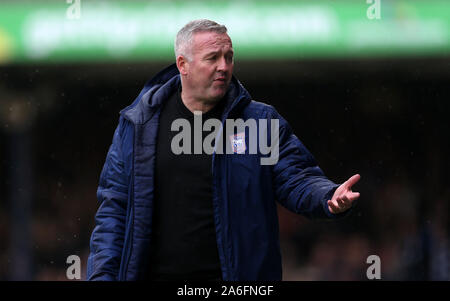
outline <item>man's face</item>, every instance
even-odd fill
[[[193,96],[197,99],[208,103],[218,101],[225,95],[231,80],[234,64],[232,43],[230,37],[226,34],[220,34],[213,32],[200,32],[194,34],[191,49],[191,61],[186,62],[186,73],[185,81]]]

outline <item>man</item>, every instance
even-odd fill
[[[346,216],[359,194],[350,190],[360,177],[356,174],[340,186],[327,179],[313,157],[295,135],[285,120],[270,106],[252,100],[248,92],[232,74],[234,64],[232,43],[225,26],[206,20],[196,20],[185,25],[177,35],[175,45],[176,63],[162,71],[147,83],[133,104],[123,110],[101,175],[97,194],[100,204],[96,217],[96,225],[91,238],[91,251],[88,261],[88,280],[281,280],[282,273],[276,200],[291,211],[311,218],[332,219]],[[251,142],[256,134],[246,130],[230,136],[223,128],[218,131],[204,130],[207,122],[214,120],[226,121],[235,119],[265,121],[276,121],[278,137],[271,141],[278,147],[277,157],[272,164],[261,164],[262,152],[251,153]],[[174,124],[180,120],[190,126],[188,132],[196,141],[182,141],[188,151],[180,154],[174,152],[174,137],[179,134]],[[190,152],[212,135],[214,139],[215,152]],[[255,123],[259,142],[269,131],[262,131],[262,123]],[[233,152],[220,152],[218,146],[222,143],[231,147]],[[202,126],[194,125],[199,113],[202,118]]]

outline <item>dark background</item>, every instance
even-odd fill
[[[325,174],[336,183],[341,183],[358,172],[362,179],[353,188],[361,194],[355,213],[345,220],[334,222],[313,222],[279,207],[284,280],[366,280],[367,258],[371,254],[381,257],[381,274],[383,280],[449,280],[448,204],[450,193],[448,177],[450,57],[428,58],[409,59],[309,60],[235,62],[235,74],[255,99],[273,105],[290,124],[296,134],[316,158]],[[98,206],[96,195],[99,175],[119,117],[119,111],[132,102],[148,79],[169,63],[134,63],[98,64],[8,65],[0,67],[0,235],[5,243],[0,244],[0,280],[66,280],[66,257],[73,254],[81,257],[83,279],[89,248],[89,240]]]

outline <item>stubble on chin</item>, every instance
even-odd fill
[[[208,99],[206,99],[203,101],[207,104],[215,104],[219,102],[225,96],[228,89],[228,85],[227,88],[221,91],[221,93],[220,93],[215,96]]]

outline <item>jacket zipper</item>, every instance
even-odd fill
[[[227,255],[226,248],[226,238],[225,240],[226,235],[224,227],[223,228],[224,223],[222,221],[222,231],[223,235],[222,244],[223,254],[225,259],[225,263],[228,273],[227,272],[228,279],[222,279],[225,280],[232,280],[235,278],[233,277],[234,273],[233,268],[231,264],[231,260],[230,258],[232,254],[231,253],[228,257]],[[222,118],[222,123],[221,134],[219,134],[219,139],[224,139],[225,143],[227,143],[224,131],[224,127],[223,126],[225,121],[234,107],[233,106],[226,112],[225,112],[223,120]],[[216,180],[216,184],[214,188],[215,193],[217,197],[216,199],[218,203],[221,199],[217,186],[221,186],[220,185]],[[216,162],[216,152],[214,152],[213,157],[213,167],[212,165],[213,171],[215,168]],[[226,145],[222,145],[223,148],[225,148],[224,151],[226,150]],[[219,218],[223,219],[220,213],[220,212],[219,213]],[[231,247],[231,252],[233,251],[233,247]],[[217,204],[218,207],[221,204]],[[222,199],[222,203],[224,202]],[[213,174],[214,176],[214,171]]]
[[[213,201],[215,204],[215,208],[219,207],[219,212],[218,216],[220,225],[221,223],[222,231],[222,237],[221,242],[225,268],[227,272],[227,278],[231,278],[229,276],[231,268],[229,262],[228,257],[226,253],[225,238],[224,224],[222,220],[222,217],[220,213],[220,199],[219,193],[217,188],[219,184],[216,179],[217,175],[216,176],[217,172],[212,171],[213,173],[213,183],[217,184],[213,186]],[[214,152],[213,157],[212,167],[214,171],[214,169],[216,158],[215,159],[216,154]],[[216,229],[216,237],[217,235],[217,227]],[[224,278],[223,280],[228,280]]]

